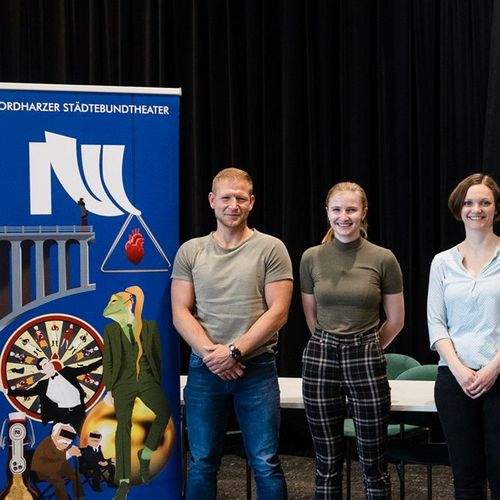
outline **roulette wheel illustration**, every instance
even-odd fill
[[[2,388],[13,390],[28,390],[47,376],[37,366],[37,360],[41,358],[49,358],[58,372],[65,367],[81,368],[83,373],[85,366],[93,364],[102,359],[103,345],[102,338],[90,324],[79,318],[66,314],[55,313],[38,316],[26,322],[15,330],[5,344],[0,359],[0,375]],[[102,365],[78,376],[78,381],[85,394],[84,402],[87,411],[95,405],[104,390]],[[8,400],[17,410],[23,412],[34,420],[40,421],[40,396],[16,396],[8,395]]]

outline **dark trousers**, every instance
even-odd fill
[[[435,388],[435,401],[448,446],[453,473],[456,500],[474,500],[484,499],[484,487],[487,478],[491,489],[491,500],[500,500],[500,378],[488,392],[476,399],[472,399],[465,394],[448,367],[439,367]]]
[[[99,465],[98,461],[86,461],[83,454],[80,458],[80,470],[87,478],[91,478],[92,482],[92,485],[99,485],[101,481],[105,481],[109,484],[113,484],[115,476],[115,468],[113,464],[110,459],[106,460],[107,464],[103,466]],[[107,477],[104,475],[107,471]]]
[[[99,485],[101,480],[105,480],[108,484],[112,484],[114,482],[115,472],[115,467],[109,460],[107,465],[103,466],[96,464],[91,468],[89,472],[91,473],[92,479],[92,485]],[[108,472],[108,477],[106,478],[103,473]]]
[[[81,404],[73,408],[58,408],[53,418],[54,424],[59,423],[57,422],[69,424],[74,427],[75,431],[80,435],[81,428],[86,417],[85,409],[85,405]]]
[[[140,398],[145,405],[155,414],[155,418],[148,431],[143,445],[152,450],[156,450],[163,436],[171,415],[170,407],[166,397],[160,385],[152,380],[142,380],[138,382],[119,385],[113,389],[113,394],[117,419],[116,442],[116,479],[127,479],[131,477],[131,441],[132,413],[136,397]]]

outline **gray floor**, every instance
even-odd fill
[[[314,499],[314,459],[308,458],[282,455],[282,461],[287,481],[290,500],[297,500]],[[219,475],[218,490],[220,500],[246,500],[245,483],[245,460],[235,455],[225,455]],[[425,500],[427,496],[427,483],[426,468],[422,466],[416,466],[408,465],[406,469],[406,500]],[[449,500],[453,499],[450,468],[437,466],[433,468],[433,500]],[[352,500],[364,500],[359,463],[353,461]],[[394,466],[390,464],[390,470],[393,488],[393,500],[399,499],[399,480]],[[253,498],[255,498],[255,486],[253,485]]]

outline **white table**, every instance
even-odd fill
[[[434,381],[393,380],[389,381],[391,389],[391,411],[396,412],[404,411],[413,412],[437,412],[434,400]],[[279,382],[281,394],[280,398],[281,404],[281,408],[298,409],[304,408],[302,393],[302,378],[296,378],[280,377]]]
[[[411,412],[438,412],[434,400],[434,389],[435,381],[394,380],[390,380],[391,392],[391,412],[398,412],[404,411]]]
[[[390,380],[389,382],[391,389],[391,413],[398,412],[408,412],[423,415],[427,413],[436,413],[437,411],[434,400],[434,381]],[[304,409],[302,390],[302,378],[279,377],[280,395],[280,405],[282,409]],[[183,451],[183,476],[185,481],[187,470],[186,455],[185,451],[184,422],[184,407],[183,390],[187,381],[187,376],[180,376],[181,422],[181,440]],[[249,477],[247,472],[247,490]]]
[[[434,400],[434,381],[392,380],[389,381],[391,389],[391,412],[437,412]],[[279,377],[280,393],[280,406],[284,409],[304,409],[302,393],[302,378]],[[180,380],[181,394],[181,402],[183,405],[183,389],[186,384],[187,376],[181,376]]]

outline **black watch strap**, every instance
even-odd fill
[[[231,344],[227,347],[229,347],[229,356],[237,361],[239,361],[242,359],[242,355],[240,351],[234,344]]]

